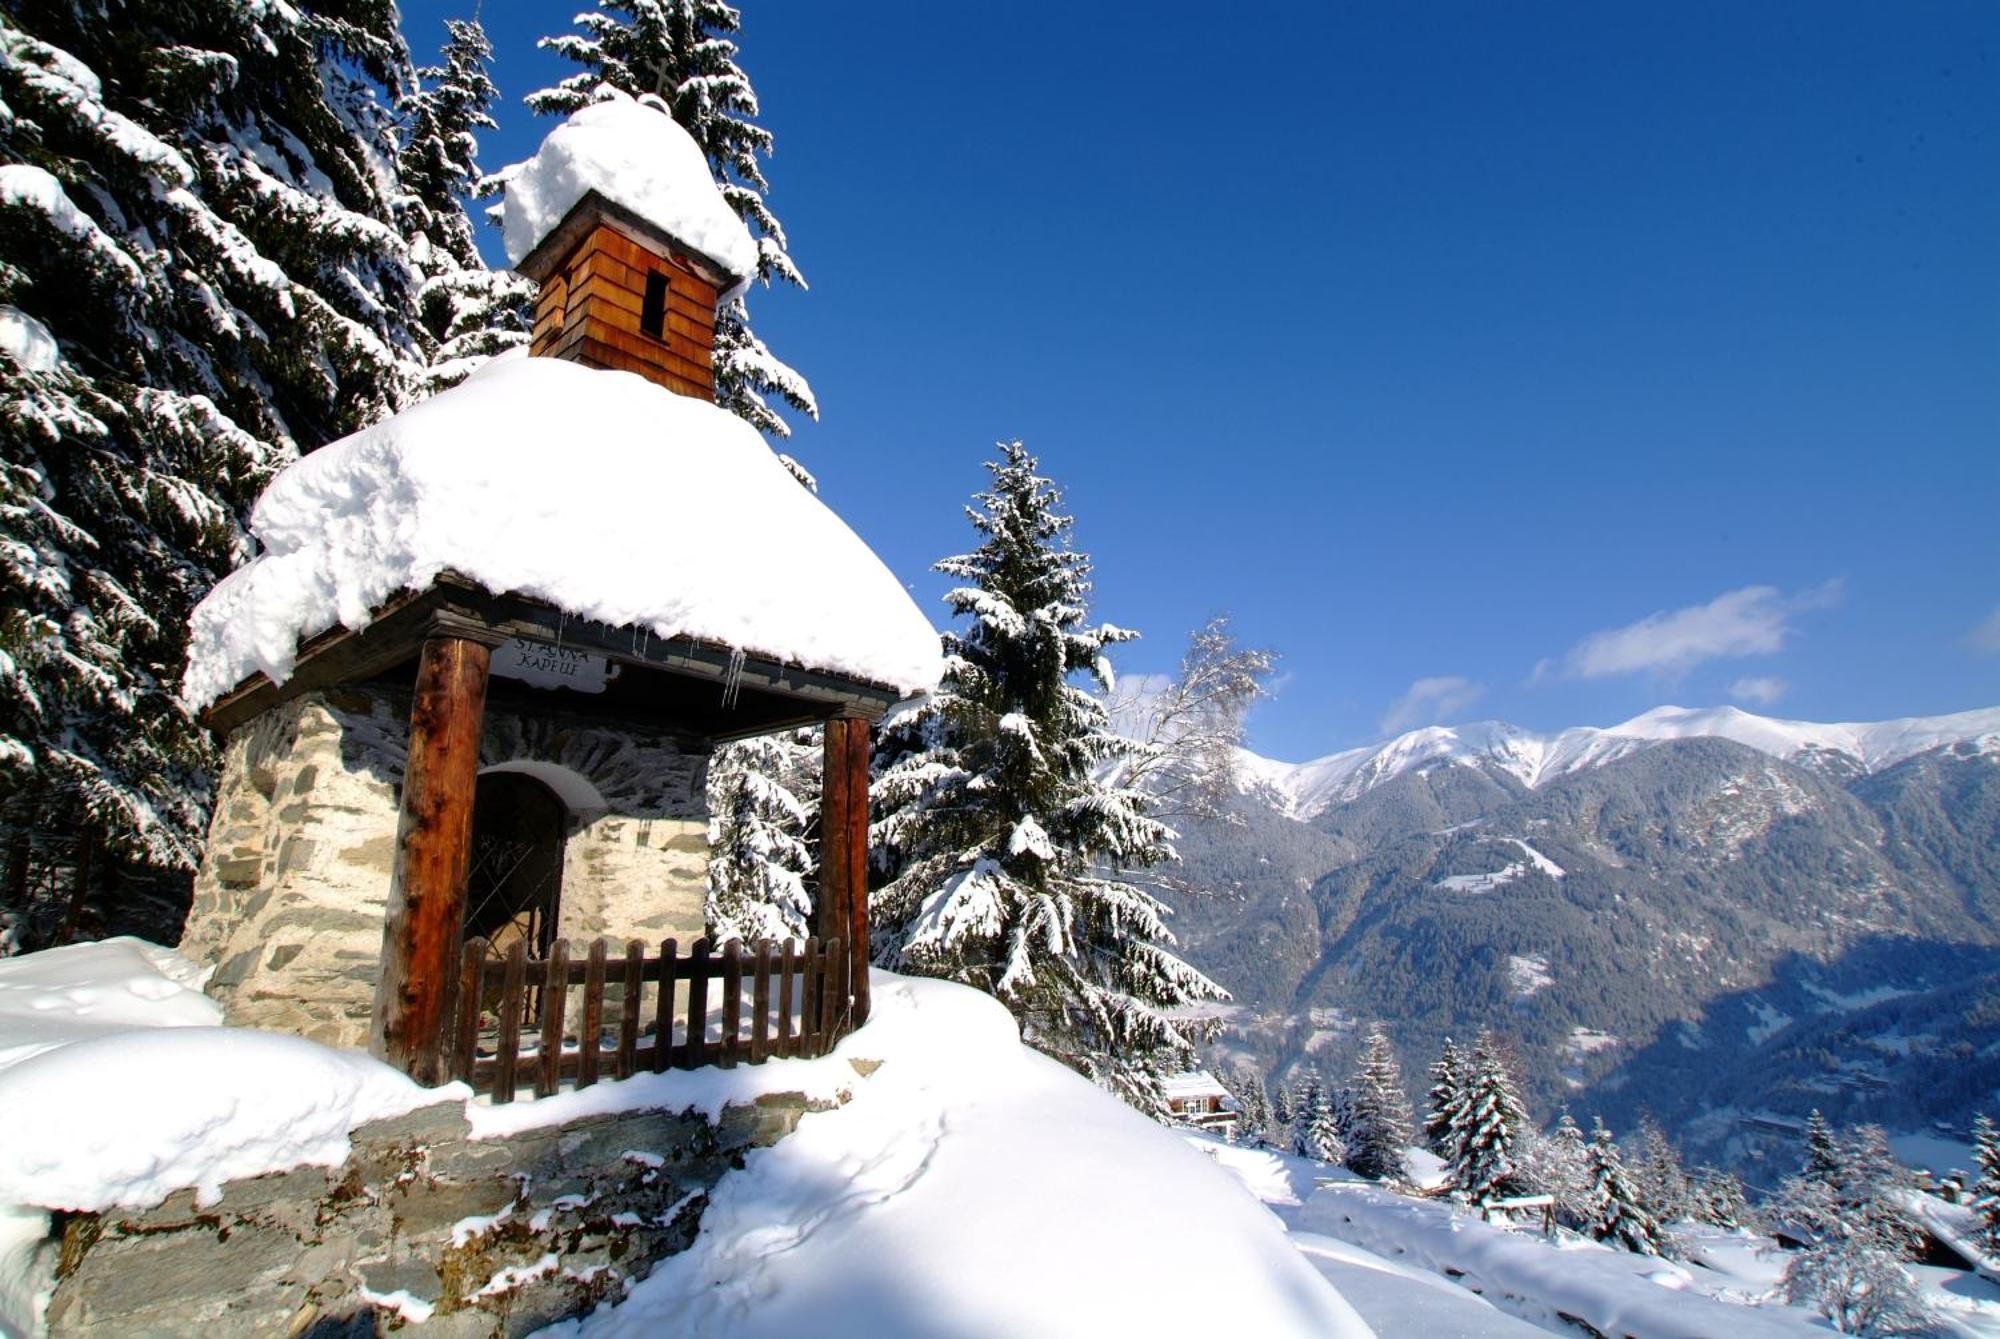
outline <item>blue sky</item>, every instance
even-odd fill
[[[1146,633],[1119,661],[1128,673],[1170,668],[1187,630],[1220,610],[1284,658],[1279,694],[1252,717],[1252,745],[1279,758],[1313,757],[1409,725],[1495,716],[1536,728],[1612,723],[1656,705],[1725,703],[1811,719],[1871,719],[2000,705],[2000,6],[1968,4],[1277,4],[1240,12],[1212,5],[747,5],[740,47],[777,143],[770,196],[813,291],[755,295],[756,328],[814,383],[825,413],[793,438],[827,497],[941,619],[931,561],[971,543],[960,511],[997,439],[1021,437],[1063,487],[1098,577],[1096,615]],[[532,44],[582,4],[486,7],[505,104],[484,152],[491,167],[525,156],[548,127],[518,97],[568,71]],[[455,5],[405,2],[412,50],[428,60]]]

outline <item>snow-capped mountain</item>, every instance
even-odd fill
[[[1663,706],[1607,728],[1581,726],[1546,735],[1499,721],[1430,727],[1403,734],[1383,744],[1347,750],[1304,763],[1283,763],[1244,750],[1237,755],[1244,789],[1263,796],[1288,817],[1308,820],[1412,769],[1438,763],[1467,765],[1504,774],[1532,789],[1571,772],[1608,763],[1668,741],[1696,738],[1725,738],[1778,759],[1845,778],[1876,773],[1908,758],[1948,744],[1973,743],[1988,751],[2000,750],[2000,707],[1944,715],[1865,723],[1816,723],[1761,716],[1732,707],[1691,708]]]
[[[1384,1021],[1413,1065],[1434,1054],[1441,1038],[1495,1026],[1515,1044],[1538,1116],[1566,1103],[1625,1128],[1645,1109],[1703,1154],[1751,1165],[1761,1147],[1738,1119],[1747,1111],[1794,1121],[1816,1107],[1839,1123],[1875,1120],[1905,1132],[1942,1119],[1956,1129],[1991,1104],[1992,1071],[1964,1060],[2000,1051],[2000,709],[1864,724],[1819,724],[1762,717],[1732,709],[1661,708],[1619,725],[1540,734],[1498,723],[1431,729],[1296,767],[1245,756],[1243,792],[1227,821],[1182,823],[1174,924],[1186,956],[1233,994],[1217,1064],[1244,1063],[1279,1074],[1301,1065],[1341,1072],[1366,1021]]]

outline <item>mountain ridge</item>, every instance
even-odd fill
[[[1983,751],[2000,752],[2000,707],[1872,722],[1819,723],[1758,715],[1730,706],[1696,708],[1661,706],[1610,727],[1577,726],[1546,734],[1496,720],[1420,728],[1381,743],[1346,750],[1301,763],[1287,763],[1238,749],[1239,789],[1265,800],[1286,817],[1307,821],[1413,769],[1439,762],[1474,766],[1503,774],[1531,790],[1576,770],[1602,765],[1669,741],[1694,738],[1725,738],[1785,762],[1813,767],[1845,779],[1878,773],[1908,758],[1950,744],[1973,743]]]

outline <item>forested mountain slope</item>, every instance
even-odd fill
[[[1627,1124],[1648,1108],[1712,1153],[1753,1157],[1742,1116],[1802,1114],[1814,1106],[1907,1129],[1941,1117],[1961,1125],[1996,1096],[1952,1072],[1993,1062],[2000,1016],[2000,713],[1864,726],[1814,726],[1725,712],[1660,711],[1622,728],[1541,737],[1500,725],[1416,732],[1345,765],[1340,786],[1268,763],[1250,767],[1238,824],[1191,824],[1181,837],[1185,878],[1206,893],[1180,896],[1178,927],[1192,959],[1233,991],[1237,1008],[1219,1046],[1271,1072],[1303,1063],[1344,1070],[1358,1024],[1386,1019],[1411,1064],[1427,1061],[1444,1035],[1495,1024],[1517,1045],[1538,1115],[1565,1104]]]

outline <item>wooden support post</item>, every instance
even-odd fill
[[[485,644],[460,638],[436,637],[424,642],[418,666],[394,867],[388,902],[370,1045],[372,1053],[424,1084],[438,1085],[446,1079],[443,1030],[460,948],[479,748],[491,651]]]
[[[869,939],[867,895],[870,741],[871,723],[861,716],[838,716],[825,724],[821,827],[821,872],[816,920],[820,939],[841,941],[850,957],[846,976],[851,1002],[850,1027],[864,1024],[869,1014],[868,976]]]

